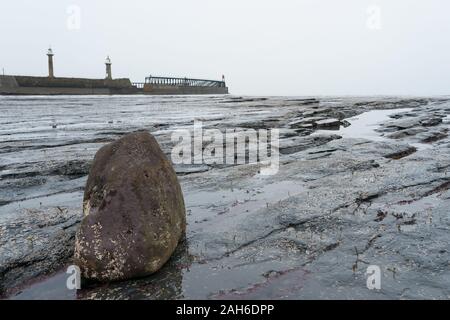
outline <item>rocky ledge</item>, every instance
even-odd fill
[[[156,274],[147,278],[90,288],[67,294],[64,275],[53,272],[71,262],[75,230],[82,218],[81,208],[72,203],[81,203],[83,178],[58,176],[58,188],[45,195],[47,200],[40,206],[42,194],[36,194],[35,179],[54,180],[54,175],[10,176],[1,182],[2,194],[7,203],[0,208],[0,289],[4,294],[16,291],[12,299],[61,296],[83,299],[158,299],[176,298],[255,299],[363,298],[386,299],[450,298],[450,215],[448,211],[450,204],[450,140],[447,134],[449,127],[450,101],[445,99],[330,99],[236,98],[208,100],[221,111],[213,115],[202,108],[196,116],[210,128],[280,128],[280,168],[278,174],[271,176],[260,176],[258,165],[179,167],[180,181],[185,197],[188,224],[185,242],[179,246],[173,258]],[[353,117],[368,111],[394,109],[368,136],[343,130],[358,125]],[[369,291],[366,286],[366,270],[369,265],[378,265],[382,273],[382,290]],[[175,125],[170,123],[163,132],[155,125],[152,130],[166,154],[170,151],[170,133]],[[30,172],[31,168],[12,161],[2,165],[2,175]],[[97,148],[78,148],[70,161],[90,158]],[[35,160],[46,162],[46,168],[56,167],[61,158],[53,162],[42,160],[36,155]],[[24,184],[25,196],[12,192]],[[112,139],[121,134],[116,132],[105,134]],[[20,209],[16,202],[33,208]],[[123,130],[135,129],[120,124]],[[10,159],[23,150],[15,150]],[[184,126],[191,121],[192,117],[184,120]],[[13,188],[5,191],[6,182]],[[341,130],[323,132],[337,127]],[[202,104],[203,100],[188,103]]]

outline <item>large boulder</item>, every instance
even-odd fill
[[[80,267],[84,278],[99,281],[114,281],[146,276],[158,271],[168,260],[176,248],[178,243],[185,233],[186,225],[185,206],[181,188],[171,164],[161,150],[156,140],[147,132],[141,131],[129,134],[116,141],[101,148],[96,154],[86,185],[83,204],[84,217],[76,236],[75,253],[75,264]]]

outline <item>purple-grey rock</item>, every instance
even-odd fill
[[[129,134],[116,141],[101,148],[96,155],[89,176],[85,190],[83,205],[84,218],[76,235],[75,254],[75,264],[81,268],[83,278],[99,281],[115,281],[147,276],[159,270],[170,258],[185,233],[186,225],[185,206],[181,188],[172,165],[161,150],[156,140],[147,132],[142,131]]]

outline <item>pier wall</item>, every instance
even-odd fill
[[[122,94],[136,94],[142,91],[132,86],[130,79],[113,79],[115,80],[99,79],[69,78],[55,78],[41,77],[19,76],[0,76],[0,94],[7,95],[99,95]]]
[[[210,87],[198,86],[164,85],[149,84],[145,84],[143,90],[143,94],[158,95],[186,95],[190,94],[194,95],[201,94],[228,94],[228,87]]]
[[[18,76],[14,76],[18,85],[21,87],[40,87],[63,88],[84,88],[89,89],[122,88],[131,88],[132,86],[130,79],[116,79],[112,80],[104,79],[96,79],[74,78],[64,78],[60,77],[56,78],[42,77]]]
[[[56,78],[42,77],[20,76],[0,76],[0,95],[120,95],[135,94],[158,95],[189,95],[212,94],[228,94],[228,88],[224,86],[222,87],[206,86],[184,85],[174,85],[154,84],[148,83],[139,88],[133,85],[129,79],[95,79],[73,78]]]

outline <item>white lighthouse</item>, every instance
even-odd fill
[[[47,52],[48,60],[48,73],[49,73],[48,77],[50,78],[54,78],[54,74],[53,59],[54,54],[51,48],[52,47],[50,47]]]
[[[108,80],[112,80],[112,70],[111,66],[112,64],[111,60],[109,56],[108,55],[105,61],[106,67],[106,79]]]

